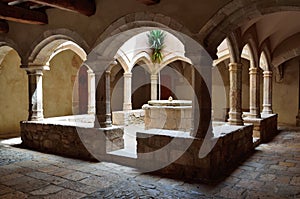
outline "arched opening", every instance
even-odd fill
[[[82,81],[84,77],[82,75],[87,76],[85,67],[79,67],[82,65],[83,61],[77,54],[70,50],[65,50],[52,57],[49,63],[50,70],[45,72],[44,73],[43,78],[44,116],[45,118],[62,116],[73,115],[73,106],[75,105],[74,110],[75,113],[81,113],[80,107],[80,103],[83,97],[87,90],[81,90],[81,87],[86,87],[86,81]],[[74,105],[73,104],[73,91],[74,85],[78,87],[74,90],[78,90],[78,101],[74,100]],[[77,81],[77,76],[79,78]],[[78,82],[76,85],[76,81]]]
[[[141,109],[143,105],[148,103],[148,102],[151,98],[150,92],[151,90],[150,75],[145,69],[145,67],[143,63],[140,63],[140,65],[138,64],[135,65],[132,70],[132,96],[131,94],[132,102],[132,109]]]
[[[0,108],[1,112],[0,117],[0,139],[5,138],[16,137],[20,135],[20,121],[27,119],[28,115],[28,100],[27,96],[28,90],[27,83],[27,76],[21,68],[20,70],[21,60],[19,55],[16,50],[9,46],[0,46],[0,94]]]
[[[66,36],[60,35],[53,35],[43,40],[35,46],[29,58],[28,68],[25,70],[33,71],[44,66],[49,67],[48,71],[42,69],[43,77],[42,91],[38,92],[38,100],[43,100],[41,104],[42,110],[39,110],[41,119],[45,118],[79,114],[86,114],[89,112],[93,112],[92,107],[93,102],[89,94],[93,92],[91,90],[93,82],[91,78],[92,76],[92,71],[86,66],[81,66],[84,60],[86,60],[86,53],[81,47]],[[28,95],[35,97],[32,93]],[[36,98],[31,100],[36,101]]]

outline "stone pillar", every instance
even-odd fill
[[[28,78],[28,82],[29,102],[29,113],[28,120],[31,121],[35,121],[42,120],[44,119],[43,110],[43,91],[42,82],[43,70],[49,70],[49,66],[34,66],[26,67],[22,66],[27,72]]]
[[[95,108],[95,75],[93,71],[91,70],[86,71],[88,72],[88,114],[94,114],[96,113]]]
[[[124,95],[123,110],[125,111],[129,110],[132,110],[131,95],[132,79],[132,73],[130,72],[125,72],[124,75]]]
[[[264,81],[263,90],[263,107],[262,114],[271,114],[273,113],[272,108],[272,72],[270,71],[264,71],[263,74],[263,83]]]
[[[249,69],[250,81],[250,101],[249,99],[250,107],[250,113],[248,116],[248,117],[253,118],[260,118],[260,96],[259,71],[257,67],[252,67]]]
[[[230,102],[229,119],[228,120],[229,124],[234,125],[243,125],[242,114],[242,64],[236,63],[229,63],[229,67],[230,85],[230,94],[229,98]]]
[[[97,84],[96,87],[96,115],[94,128],[98,128],[100,127],[103,128],[111,127],[112,126],[110,101],[110,74],[109,70],[104,72],[95,72],[95,79]]]
[[[151,100],[157,100],[157,90],[158,78],[158,74],[151,74]]]

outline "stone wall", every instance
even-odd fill
[[[207,141],[190,137],[176,137],[169,135],[164,135],[137,133],[138,167],[143,170],[151,169],[152,166],[163,166],[158,170],[154,172],[165,175],[169,175],[173,177],[180,178],[209,181],[221,176],[225,170],[229,169],[240,160],[246,157],[249,152],[253,149],[253,142],[252,137],[253,125],[246,125],[248,126],[238,127],[229,133],[221,132],[219,136],[213,138]],[[205,154],[213,145],[213,149],[206,155]],[[199,152],[201,146],[201,154]],[[169,162],[173,162],[170,165]]]
[[[80,127],[61,125],[22,121],[21,124],[21,131],[22,145],[31,148],[44,152],[52,153],[65,156],[83,159],[92,160],[99,159],[108,152],[124,148],[123,129],[119,128],[104,129],[90,128],[82,128]]]

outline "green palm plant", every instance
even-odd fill
[[[151,59],[153,63],[159,63],[162,61],[163,57],[161,51],[164,46],[165,33],[163,31],[159,30],[153,30],[148,33],[150,34],[147,34],[148,38],[148,42],[153,52],[152,51]]]

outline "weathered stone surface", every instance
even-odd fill
[[[145,129],[158,128],[162,129],[175,130],[190,132],[192,127],[192,106],[178,106],[176,105],[181,105],[180,103],[176,104],[161,106],[157,106],[161,103],[158,99],[157,101],[158,102],[153,104],[156,106],[143,105],[143,109],[145,112]],[[188,101],[186,102],[189,104],[192,102]]]
[[[198,179],[203,179],[210,180],[222,176],[223,171],[236,164],[237,161],[244,158],[253,149],[252,134],[253,126],[250,125],[238,128],[230,133],[228,133],[204,142],[201,139],[193,138],[176,137],[171,135],[159,135],[153,134],[153,135],[138,133],[137,140],[138,159],[148,162],[138,166],[148,168],[150,163],[169,162],[168,166],[160,169],[157,173],[165,174],[179,177]],[[167,150],[160,150],[163,148],[167,148]],[[173,142],[176,138],[176,144]]]
[[[94,155],[100,154],[104,154],[111,151],[124,148],[124,143],[123,136],[124,132],[122,128],[95,129],[91,128],[83,128],[72,126],[68,126],[49,124],[44,123],[22,122],[21,125],[21,136],[23,143],[21,143],[25,146],[43,151],[66,156],[91,160],[95,159]]]

